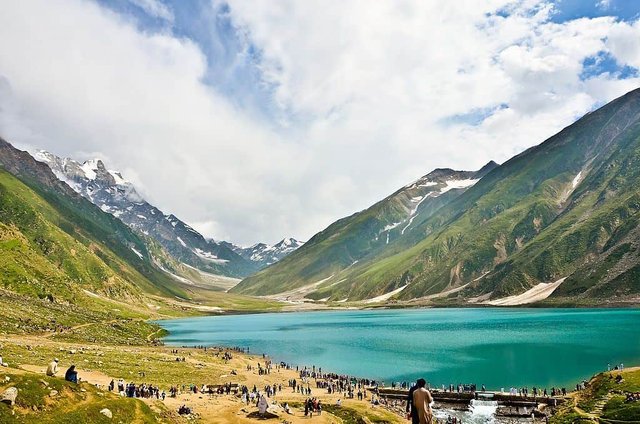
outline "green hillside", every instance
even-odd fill
[[[146,319],[203,313],[221,307],[227,310],[270,309],[279,307],[276,302],[257,301],[221,292],[216,282],[199,275],[192,276],[192,282],[170,275],[181,266],[155,242],[135,233],[115,217],[102,211],[58,180],[45,165],[0,139],[0,311],[0,333],[23,333],[58,332],[61,337],[76,340],[107,340],[124,344],[148,343],[161,335],[158,325],[147,323]]]
[[[488,173],[476,184],[412,226],[405,234],[380,250],[369,254],[348,268],[340,270],[328,269],[323,273],[328,279],[313,287],[306,296],[313,299],[352,300],[366,299],[402,288],[393,298],[400,300],[410,300],[450,291],[447,302],[484,301],[521,293],[540,283],[549,283],[568,277],[546,302],[575,302],[594,303],[635,301],[639,293],[638,218],[640,175],[640,90],[635,90],[586,116],[543,143],[522,153]],[[298,255],[243,281],[237,288],[244,293],[269,294],[310,284],[293,261],[300,260],[312,262],[316,259]]]
[[[271,267],[243,280],[233,291],[240,293],[255,294],[271,294],[329,279],[333,276],[354,266],[364,259],[372,257],[382,253],[399,240],[408,237],[416,225],[430,217],[443,206],[447,204],[464,192],[466,187],[447,188],[447,181],[476,181],[498,166],[492,161],[477,171],[456,171],[448,169],[437,169],[414,182],[400,189],[369,208],[338,221],[316,235],[296,251]]]

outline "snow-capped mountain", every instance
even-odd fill
[[[259,265],[244,258],[224,243],[208,240],[190,226],[171,214],[164,214],[161,210],[145,201],[137,192],[132,184],[124,179],[119,172],[107,169],[102,161],[98,159],[89,160],[81,163],[69,158],[62,158],[45,151],[37,151],[33,156],[39,161],[46,163],[58,178],[65,182],[76,191],[106,212],[111,213],[132,228],[156,240],[172,255],[180,261],[206,272],[236,277],[242,277],[257,271]]]
[[[259,265],[260,268],[264,268],[280,260],[302,246],[305,243],[292,238],[286,238],[273,245],[262,243],[257,243],[250,247],[241,247],[229,243],[228,246],[244,258]]]

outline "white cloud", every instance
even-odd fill
[[[621,64],[631,66],[635,68],[640,68],[640,20],[637,20],[631,25],[624,23],[617,23],[612,27],[606,42],[608,49]]]
[[[173,12],[163,3],[159,0],[127,0],[131,3],[135,5],[143,10],[149,15],[156,18],[162,19],[169,22],[174,22],[174,17]]]
[[[560,130],[591,108],[638,86],[638,79],[619,81],[607,73],[586,81],[580,80],[583,59],[604,50],[631,66],[640,66],[638,23],[632,25],[609,18],[581,19],[560,24],[550,22],[551,5],[535,0],[443,1],[231,1],[229,15],[239,32],[260,51],[259,70],[263,82],[274,90],[273,100],[286,126],[258,121],[201,81],[208,63],[196,43],[170,35],[140,32],[131,21],[85,1],[63,0],[53,9],[46,0],[28,0],[6,4],[0,18],[0,131],[6,138],[82,158],[83,152],[102,152],[126,177],[141,185],[147,198],[168,213],[174,213],[211,236],[247,244],[257,241],[273,241],[291,235],[304,240],[336,219],[367,206],[436,167],[478,168],[490,159],[502,161]],[[481,111],[496,109],[492,115],[470,124]],[[509,13],[492,14],[500,8]]]

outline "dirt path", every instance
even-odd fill
[[[91,322],[77,325],[76,325],[59,332],[56,331],[48,333],[43,334],[39,337],[48,338],[53,336],[62,334],[75,331],[79,329],[84,328],[95,325],[106,324],[112,324],[118,322],[118,320],[108,320],[106,321]]]

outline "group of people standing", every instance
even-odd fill
[[[166,395],[164,390],[161,391],[158,387],[145,383],[138,385],[132,382],[125,385],[123,380],[121,378],[117,384],[118,394],[131,398],[143,398],[147,399],[152,398],[165,401]],[[112,379],[108,387],[108,391],[114,391],[116,387],[116,382]]]
[[[316,398],[309,398],[305,401],[304,408],[304,414],[306,418],[307,416],[312,417],[314,412],[315,412],[319,415],[321,414],[322,410],[322,405],[320,400]]]

